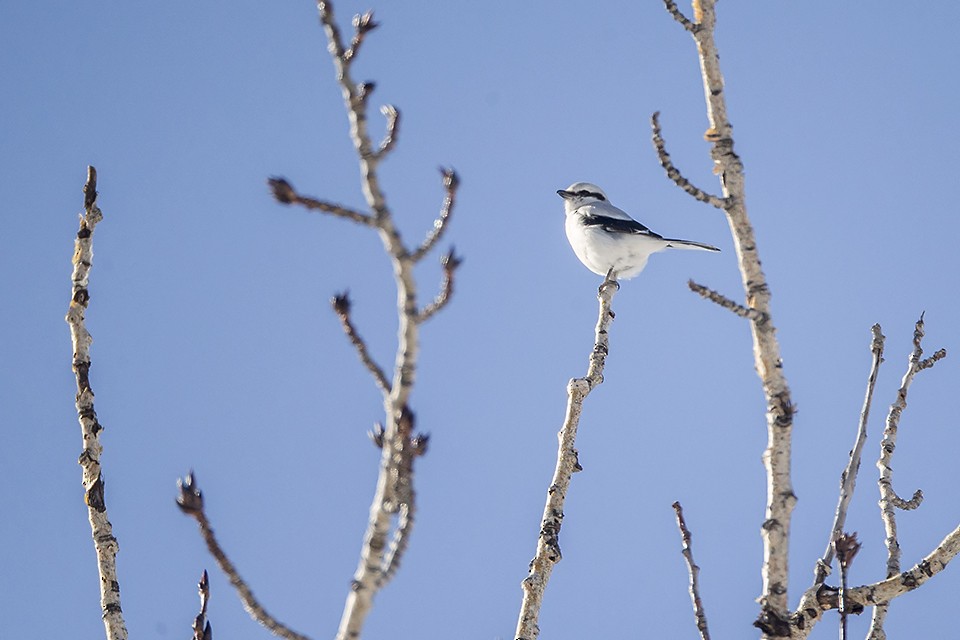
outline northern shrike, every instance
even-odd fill
[[[625,212],[609,203],[603,190],[591,183],[578,182],[556,192],[564,199],[566,218],[565,227],[567,237],[575,253],[582,263],[594,273],[616,279],[630,279],[639,274],[644,268],[650,255],[668,248],[720,251],[717,247],[698,242],[662,237],[633,219]]]

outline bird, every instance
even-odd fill
[[[670,248],[719,252],[719,248],[705,243],[663,237],[635,220],[625,212],[610,203],[605,192],[594,184],[586,182],[576,182],[565,189],[557,190],[558,195],[564,199],[566,236],[575,254],[590,271],[603,276],[608,280],[631,279],[643,271],[651,254]]]

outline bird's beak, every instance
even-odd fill
[[[557,193],[560,196],[565,199],[572,199],[575,195],[574,193],[564,190],[558,190]]]

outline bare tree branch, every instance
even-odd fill
[[[221,569],[228,577],[232,586],[236,589],[244,608],[253,619],[274,634],[288,640],[309,640],[307,636],[298,633],[288,628],[268,613],[259,602],[219,544],[204,512],[204,501],[192,471],[185,478],[178,480],[179,494],[176,502],[183,512],[196,520],[209,551],[213,555]]]
[[[748,308],[757,311],[750,318],[755,364],[767,403],[768,445],[763,456],[767,477],[767,502],[765,518],[761,530],[764,549],[760,603],[762,612],[755,624],[767,635],[781,635],[788,632],[788,547],[791,517],[796,501],[791,478],[791,443],[794,407],[784,372],[770,306],[770,291],[763,272],[752,225],[747,214],[743,164],[735,152],[731,125],[727,114],[724,86],[714,34],[716,21],[715,0],[694,0],[695,24],[681,14],[671,0],[664,0],[666,10],[694,37],[699,57],[709,124],[705,137],[710,144],[715,173],[719,175],[725,204],[723,208],[732,232]]]
[[[659,120],[659,112],[655,112],[651,117],[652,139],[660,163],[670,180],[698,201],[707,203],[719,209],[725,209],[730,203],[728,199],[718,197],[697,187],[684,177],[680,171],[674,166],[665,147],[665,142],[662,136]]]
[[[826,550],[822,558],[818,560],[815,572],[815,584],[821,584],[830,573],[836,542],[845,527],[847,513],[856,485],[856,480],[860,466],[863,447],[867,437],[867,424],[880,365],[883,361],[884,338],[879,324],[874,324],[872,328],[871,350],[872,360],[863,406],[861,412],[855,444],[850,453],[849,461],[840,478],[840,493],[833,523]]]
[[[384,586],[393,578],[400,566],[403,557],[407,549],[414,523],[415,504],[412,500],[401,504],[398,510],[397,524],[387,552],[384,557],[382,570]]]
[[[443,277],[441,283],[440,292],[434,300],[421,311],[418,314],[417,319],[418,323],[423,323],[447,305],[453,294],[456,269],[462,264],[462,258],[456,255],[452,247],[450,251],[441,258],[441,263],[443,270]]]
[[[839,608],[840,618],[840,640],[847,640],[847,624],[848,608],[846,604],[846,592],[849,567],[861,546],[856,537],[857,533],[849,534],[841,533],[834,541],[834,546],[840,572]]]
[[[878,606],[888,604],[894,599],[918,588],[928,580],[945,569],[949,562],[960,553],[960,525],[943,539],[935,549],[909,570],[898,573],[879,582],[847,589],[845,595],[846,604],[851,606],[851,612],[857,612],[868,606]],[[792,637],[805,637],[825,611],[839,608],[839,591],[826,585],[814,586],[806,591],[794,616],[796,627],[804,633]]]
[[[392,105],[384,105],[381,109],[381,113],[386,117],[386,131],[385,136],[380,145],[376,154],[378,159],[383,159],[395,146],[398,139],[400,118],[400,113],[398,109]]]
[[[684,29],[694,34],[699,29],[699,25],[688,19],[679,9],[673,0],[664,0],[664,3],[667,10],[676,21],[682,25]]]
[[[369,13],[354,19],[355,35],[349,48],[345,48],[330,1],[319,0],[318,9],[350,124],[350,133],[359,161],[363,193],[372,214],[359,221],[375,228],[392,263],[398,298],[398,341],[392,380],[385,386],[386,375],[373,373],[384,393],[385,425],[382,431],[374,434],[374,440],[382,450],[378,480],[352,589],[347,598],[337,635],[338,640],[359,637],[375,595],[392,577],[408,544],[415,511],[415,492],[413,488],[413,461],[426,451],[426,437],[412,432],[413,415],[407,404],[415,377],[419,352],[419,324],[447,304],[453,289],[453,272],[459,262],[451,252],[445,265],[443,290],[434,303],[420,311],[413,269],[421,255],[409,250],[402,240],[389,209],[377,175],[378,164],[396,145],[400,111],[391,106],[383,107],[387,131],[378,149],[374,150],[367,128],[367,107],[374,85],[368,81],[357,85],[351,77],[351,65],[366,33],[377,25]],[[448,187],[449,206],[436,233],[441,234],[452,207],[455,178],[451,172]],[[393,542],[388,546],[387,538],[395,521]]]
[[[688,286],[692,291],[743,318],[749,319],[759,322],[767,321],[763,314],[755,309],[745,307],[728,298],[717,292],[689,279]]]
[[[366,34],[379,26],[379,24],[373,20],[373,11],[368,12],[354,16],[352,23],[354,27],[355,31],[351,44],[348,50],[343,53],[343,57],[347,60],[351,60],[357,53],[365,38]]]
[[[432,229],[422,244],[411,256],[415,262],[420,261],[436,244],[445,232],[449,218],[453,210],[459,184],[459,177],[453,169],[441,168],[445,193],[444,201],[439,216],[435,221]]]
[[[76,407],[82,435],[83,449],[78,461],[82,468],[82,479],[99,573],[101,609],[107,640],[126,640],[128,634],[122,613],[116,563],[118,548],[107,513],[100,459],[103,449],[99,439],[103,426],[98,422],[90,379],[92,337],[85,325],[85,313],[89,303],[89,276],[93,262],[93,235],[96,225],[104,218],[97,204],[97,172],[93,166],[88,166],[87,179],[83,188],[84,198],[84,211],[81,215],[73,256],[72,289],[70,304],[65,319],[70,328],[73,351],[72,366],[77,383]]]
[[[212,640],[212,627],[206,616],[208,601],[210,596],[209,579],[205,569],[198,584],[198,588],[201,604],[200,611],[194,620],[192,627],[194,633],[193,640]]]
[[[567,386],[568,399],[564,421],[558,436],[559,443],[556,468],[548,491],[535,555],[529,566],[528,576],[522,581],[523,598],[515,636],[516,640],[535,640],[539,635],[538,621],[544,593],[554,566],[561,558],[559,535],[562,523],[565,498],[573,473],[581,470],[575,445],[575,439],[584,400],[594,388],[603,382],[603,371],[609,348],[608,329],[614,317],[610,304],[620,285],[608,275],[599,289],[599,315],[595,333],[595,340],[585,377],[571,379]]]
[[[283,204],[299,204],[309,209],[321,211],[365,225],[371,226],[375,224],[373,217],[349,208],[336,204],[323,201],[310,197],[299,195],[288,181],[279,177],[268,178],[268,183],[276,200]]]
[[[361,361],[374,378],[378,388],[387,397],[390,392],[390,383],[382,369],[371,357],[365,342],[356,330],[352,322],[350,313],[351,309],[351,302],[347,291],[335,296],[331,299],[331,304],[341,322],[345,334],[354,346]]]
[[[913,509],[919,506],[923,496],[921,491],[917,490],[910,501],[903,500],[893,488],[891,459],[895,449],[900,418],[907,405],[907,394],[915,376],[919,371],[932,366],[946,355],[945,350],[941,350],[926,360],[923,359],[922,341],[924,334],[924,319],[922,313],[915,326],[913,342],[914,347],[910,355],[907,370],[902,379],[896,400],[890,407],[880,448],[880,457],[877,463],[880,474],[878,482],[880,493],[880,508],[885,530],[885,543],[887,550],[887,578],[892,577],[900,572],[900,553],[895,512],[896,508]],[[874,608],[868,637],[877,640],[885,638],[883,626],[888,608],[888,604],[880,604]]]
[[[681,504],[675,501],[672,506],[675,511],[678,525],[681,535],[683,547],[682,554],[687,564],[690,582],[689,590],[698,631],[702,640],[710,640],[709,632],[706,617],[699,590],[699,566],[694,562],[691,543],[692,537],[684,518]]]

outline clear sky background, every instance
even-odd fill
[[[96,230],[88,326],[94,337],[92,379],[103,436],[108,508],[118,540],[123,609],[133,638],[186,638],[198,605],[195,584],[204,567],[212,573],[210,615],[218,638],[268,638],[244,613],[189,520],[174,505],[177,476],[195,468],[220,540],[271,613],[315,639],[333,637],[356,562],[376,477],[378,454],[364,434],[382,415],[380,398],[327,304],[332,293],[350,289],[356,322],[379,362],[392,363],[396,327],[392,275],[377,238],[367,229],[272,202],[264,180],[283,174],[302,192],[359,207],[363,202],[345,114],[313,3],[4,3],[1,7],[0,191],[4,205],[0,389],[7,431],[0,461],[6,480],[0,595],[4,637],[102,638],[95,562],[76,460],[81,449],[66,323],[73,245],[87,164],[98,167],[104,221]],[[377,598],[365,638],[511,639],[555,456],[567,380],[585,372],[596,315],[597,278],[578,262],[565,241],[559,189],[579,179],[599,183],[615,203],[660,233],[719,245],[723,253],[661,253],[617,294],[605,383],[588,398],[578,441],[583,471],[572,480],[561,539],[564,557],[552,576],[541,620],[543,639],[696,637],[671,502],[685,506],[713,637],[753,637],[762,557],[764,410],[746,322],[687,291],[689,277],[742,300],[732,243],[721,213],[688,197],[665,178],[649,142],[649,114],[658,109],[673,160],[696,184],[719,190],[702,136],[707,125],[695,45],[657,2],[526,2],[499,9],[488,3],[336,3],[341,21],[372,6],[382,27],[369,37],[353,73],[377,82],[373,104],[394,103],[404,113],[399,147],[381,169],[384,188],[408,243],[428,231],[442,201],[438,165],[456,167],[463,187],[447,241],[465,256],[452,305],[424,327],[419,377],[413,398],[419,428],[432,434],[430,453],[418,463],[419,518],[398,578]],[[723,1],[718,36],[737,148],[746,166],[749,209],[769,283],[786,373],[796,402],[791,602],[794,606],[826,544],[841,472],[852,444],[869,366],[870,325],[880,322],[888,339],[861,475],[848,526],[864,541],[850,580],[857,585],[883,578],[885,556],[874,465],[883,421],[906,365],[915,320],[926,310],[928,354],[944,346],[952,355],[914,382],[894,458],[895,486],[905,496],[922,487],[927,498],[918,511],[898,514],[904,567],[911,567],[960,522],[956,463],[960,440],[954,405],[960,375],[958,279],[956,4]],[[890,608],[890,638],[956,638],[960,561]],[[439,282],[439,266],[430,260],[417,272],[424,296]],[[813,637],[835,638],[837,617],[831,612]],[[862,637],[867,616],[852,622],[853,637]]]

